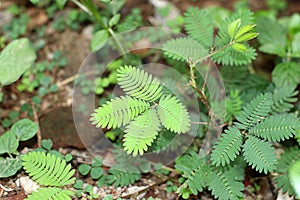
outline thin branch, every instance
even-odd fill
[[[57,82],[57,86],[60,88],[72,82],[77,78],[81,75],[80,74],[76,74],[72,76],[71,76],[64,80],[59,82]],[[84,73],[85,76],[89,76],[94,74],[97,72],[93,71],[89,71]]]
[[[171,179],[173,179],[179,175],[177,173],[176,175],[163,178],[162,180],[158,181],[153,184],[146,186],[144,186],[146,187],[140,190],[136,191],[135,191],[131,193],[121,196],[121,198],[125,198],[126,199],[131,197],[135,197],[142,193],[151,189],[158,185],[160,185],[166,182]]]
[[[11,188],[7,188],[0,183],[0,188],[4,190],[2,191],[10,192],[14,190]]]
[[[31,102],[31,106],[33,111],[34,116],[34,120],[37,124],[38,125],[37,138],[37,144],[40,149],[41,146],[41,141],[42,139],[40,126],[38,117],[37,112],[35,108],[35,106],[33,102]]]
[[[207,122],[191,122],[191,124],[205,125],[209,125],[208,124]]]

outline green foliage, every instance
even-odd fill
[[[207,12],[203,10],[199,10],[199,9],[195,7],[188,8],[184,15],[184,21],[185,29],[189,36],[200,44],[205,48],[209,48],[212,46],[213,42],[213,26],[211,22],[212,21],[211,17],[207,13]]]
[[[15,158],[9,158],[3,159],[5,158],[0,157],[0,178],[6,178],[14,175],[21,169],[22,165],[21,157],[19,156]]]
[[[184,191],[188,188],[193,194],[197,195],[198,193],[203,191],[203,189],[208,188],[216,198],[221,199],[238,199],[243,196],[242,190],[244,189],[242,181],[244,177],[244,173],[240,165],[228,166],[224,168],[216,168],[207,164],[205,158],[200,158],[196,153],[192,152],[192,153],[182,156],[176,160],[175,168],[181,172],[183,177],[185,178],[185,182],[178,188],[178,192],[183,195]],[[188,198],[189,195],[185,196]]]
[[[277,161],[274,149],[270,144],[264,141],[252,136],[249,136],[246,141],[243,147],[243,155],[247,163],[253,168],[260,172],[268,173],[269,172],[273,171],[276,167]]]
[[[5,154],[7,153],[10,157],[5,158],[0,157],[0,162],[2,163],[0,166],[0,178],[9,177],[15,174],[22,166],[21,160],[20,156],[13,157],[12,154],[18,155],[17,149],[18,149],[20,140],[21,141],[25,141],[30,139],[35,136],[38,130],[38,125],[30,120],[28,119],[22,119],[13,124],[12,128],[0,136],[0,156],[1,154]]]
[[[191,60],[198,62],[210,57],[214,62],[226,65],[242,65],[250,63],[256,56],[255,49],[249,46],[246,42],[257,37],[258,33],[251,32],[255,26],[253,23],[253,13],[248,10],[242,10],[233,14],[226,18],[219,28],[217,37],[213,38],[213,31],[214,27],[212,25],[213,18],[206,12],[202,10],[198,10],[197,8],[191,8],[186,11],[184,21],[185,28],[189,36],[190,37],[184,38],[185,37],[169,40],[162,46],[165,51],[165,55],[173,59],[183,61]],[[210,52],[206,51],[210,48]]]
[[[22,156],[23,163],[22,164],[25,170],[32,178],[34,180],[38,183],[43,186],[56,186],[60,187],[74,183],[75,178],[71,178],[75,172],[75,169],[71,170],[71,164],[66,165],[66,161],[50,153],[38,152],[31,152]]]
[[[158,99],[162,96],[162,88],[159,83],[159,82],[156,78],[152,78],[152,75],[138,68],[137,68],[130,66],[126,66],[119,68],[117,71],[117,77],[118,83],[123,90],[128,95],[134,98],[136,98],[147,101],[154,101]]]
[[[148,102],[142,100],[129,97],[125,97],[123,96],[121,97],[117,97],[108,102],[97,109],[95,111],[92,115],[91,119],[92,123],[97,125],[97,127],[101,127],[103,128],[107,126],[109,128],[114,128],[123,126],[127,124],[133,119],[141,113],[150,108],[150,106]]]
[[[297,101],[297,99],[295,96],[299,93],[292,87],[280,87],[274,89],[273,98],[273,104],[272,109],[273,113],[278,113],[289,112],[293,107],[293,103]]]
[[[280,114],[282,115],[277,115],[271,116],[265,119],[258,124],[252,127],[249,131],[249,133],[262,138],[266,140],[276,142],[283,141],[297,135],[297,131],[295,130],[300,130],[300,122],[297,120],[295,120],[295,116],[292,114],[286,115],[288,114]]]
[[[300,173],[299,175],[300,169],[300,160],[297,161],[291,165],[290,169],[289,170],[289,176],[292,187],[293,186],[296,196],[296,198],[300,198],[300,190],[299,186],[300,182]]]
[[[295,87],[299,84],[300,80],[300,68],[298,63],[292,62],[285,62],[277,65],[276,66],[272,73],[272,80],[277,87],[290,87],[294,88]]]
[[[157,115],[157,111],[153,109],[150,109],[137,117],[127,126],[124,132],[128,134],[125,135],[124,142],[124,150],[125,150],[129,153],[133,153],[133,156],[136,156],[137,154],[141,154],[141,155],[148,150],[148,146],[151,146],[154,140],[155,140],[159,130],[160,130],[160,123],[159,119]]]
[[[115,98],[96,109],[91,118],[92,124],[96,124],[97,127],[118,128],[127,125],[125,128],[124,143],[124,149],[135,156],[142,154],[153,144],[162,126],[171,131],[177,133],[186,133],[190,128],[190,117],[185,107],[177,98],[170,95],[166,96],[163,94],[162,87],[157,79],[152,77],[152,75],[139,69],[130,66],[119,67],[117,71],[117,77],[119,84],[128,96],[123,96]]]
[[[239,128],[243,129],[247,129],[262,120],[268,115],[271,110],[271,107],[273,103],[272,99],[272,95],[269,93],[265,93],[267,94],[261,94],[244,106],[242,112],[235,118],[239,121],[234,124]]]
[[[265,17],[259,17],[257,20],[257,30],[260,34],[258,37],[258,41],[259,41],[261,45],[259,48],[259,50],[266,53],[273,54],[281,56],[285,56],[286,40],[286,32],[278,22],[272,19]]]
[[[97,180],[101,178],[103,176],[104,172],[102,168],[102,158],[100,157],[96,157],[92,159],[92,161],[91,165],[87,164],[83,164],[79,165],[78,170],[81,175],[85,176],[89,174],[92,178],[93,179]]]
[[[217,143],[214,147],[214,148],[211,155],[212,164],[217,166],[221,165],[224,166],[234,160],[240,152],[243,140],[242,141],[243,138],[242,133],[235,127],[227,129]]]
[[[35,51],[34,50],[30,45],[29,40],[25,38],[21,39],[12,41],[1,53],[0,56],[0,86],[8,85],[16,81],[33,63],[36,57]]]
[[[108,184],[113,184],[115,188],[116,187],[120,186],[123,187],[133,183],[141,178],[141,177],[140,173],[136,173],[128,172],[116,169],[110,169],[109,171],[109,175],[107,176],[107,180],[106,180]]]
[[[280,158],[276,167],[277,167],[276,170],[278,174],[279,175],[275,177],[275,181],[277,188],[282,188],[283,192],[284,193],[289,192],[287,193],[291,196],[295,194],[295,192],[291,184],[290,178],[289,175],[289,170],[292,165],[299,160],[300,160],[300,151],[298,147],[292,147],[290,148],[280,155]]]
[[[208,55],[207,49],[206,49],[200,44],[193,39],[189,37],[183,37],[181,38],[173,39],[166,42],[163,46],[164,54],[169,57],[175,60],[187,62],[186,61],[190,58],[194,59],[192,60],[197,60],[202,58]]]
[[[42,199],[47,200],[58,199],[71,200],[71,196],[75,193],[69,190],[65,190],[60,188],[54,187],[50,187],[48,188],[42,188],[40,189],[36,192],[34,192],[27,197],[26,200],[38,200]]]

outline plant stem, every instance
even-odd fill
[[[41,133],[39,121],[36,109],[35,108],[34,103],[31,103],[32,111],[33,109],[34,119],[38,126],[37,139],[37,144],[40,149],[41,146],[41,142],[42,138]]]
[[[76,0],[72,0],[72,1],[86,12],[93,16],[97,22],[101,27],[102,29],[107,30],[113,39],[119,50],[122,55],[126,55],[126,53],[121,43],[116,36],[114,31],[109,27],[105,24],[104,23],[102,18],[100,14],[99,14],[95,5],[92,1],[93,0],[81,0],[81,3],[80,3]]]
[[[212,111],[207,98],[204,91],[207,83],[208,74],[209,72],[209,68],[206,74],[203,86],[201,90],[198,87],[195,80],[196,78],[194,72],[196,64],[197,64],[210,57],[222,51],[228,47],[234,44],[234,42],[230,42],[230,43],[215,51],[195,61],[194,61],[189,58],[187,62],[190,68],[190,85],[195,89],[198,94],[200,99],[204,105],[205,105],[208,110],[209,117],[210,116],[212,117],[216,115],[212,112]]]
[[[195,61],[194,60],[194,65],[195,65],[200,62],[201,62],[206,59],[209,58],[214,55],[222,51],[228,47],[234,44],[234,42],[230,42],[230,43],[215,51],[209,54],[208,55],[201,58]]]

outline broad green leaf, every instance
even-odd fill
[[[233,38],[236,32],[240,26],[241,24],[241,18],[238,19],[234,21],[229,24],[227,29],[228,31],[229,36],[232,38]]]
[[[279,23],[279,22],[269,18],[265,17],[260,17],[258,18],[257,19],[257,26],[256,31],[259,33],[258,40],[262,46],[259,48],[262,52],[279,55],[280,56],[284,56],[285,49],[286,45],[286,31]]]
[[[11,131],[12,132],[16,135],[17,139],[21,141],[25,141],[31,138],[37,133],[38,129],[38,125],[32,121],[28,119],[21,119],[12,126]]]
[[[111,27],[115,25],[119,22],[120,18],[120,14],[118,14],[114,16],[109,20],[109,27]]]
[[[1,52],[0,57],[0,86],[8,85],[16,81],[33,63],[36,58],[36,54],[33,47],[30,44],[28,39],[26,38],[22,38],[24,39],[19,39],[12,42]]]
[[[238,51],[244,52],[247,51],[247,47],[245,45],[238,43],[234,43],[232,46],[232,48]]]
[[[252,32],[254,33],[247,33],[239,37],[234,41],[238,42],[243,42],[256,38],[259,34],[260,33],[256,33]]]
[[[297,161],[291,165],[290,169],[289,170],[289,177],[291,184],[292,185],[297,196],[297,199],[300,198],[300,160]]]
[[[273,43],[267,43],[267,44],[260,46],[259,49],[260,51],[265,53],[274,54],[279,56],[284,57],[286,54],[284,46],[279,45],[281,44]]]
[[[272,80],[274,84],[278,87],[284,87],[288,86],[291,87],[295,87],[299,84],[300,80],[300,66],[298,63],[292,62],[288,62],[290,63],[281,63],[275,67],[275,68],[272,73]]]
[[[22,165],[22,161],[21,161],[20,157],[12,158],[8,158],[4,159],[0,157],[0,178],[6,178],[15,175],[18,170],[21,169]]]
[[[33,4],[37,4],[41,1],[39,0],[31,0],[29,1]]]
[[[235,37],[237,39],[246,33],[247,33],[253,29],[256,25],[256,24],[252,25],[246,25],[240,28],[236,34]]]
[[[3,134],[0,138],[0,154],[7,153],[12,153],[16,152],[17,148],[18,148],[19,144],[16,137],[14,133],[10,130]]]
[[[294,38],[292,42],[292,56],[296,57],[300,57],[300,32],[298,33],[294,36]]]
[[[108,40],[109,34],[107,30],[101,30],[97,32],[96,32],[91,42],[91,49],[92,51],[96,51],[102,48],[105,45],[107,38]]]
[[[56,3],[59,9],[63,9],[67,1],[68,0],[56,0]]]

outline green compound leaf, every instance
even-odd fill
[[[148,146],[151,146],[157,136],[160,129],[160,122],[158,118],[156,110],[151,109],[138,116],[136,119],[126,126],[124,140],[124,150],[128,153],[133,153],[133,156],[137,156],[139,154],[143,155],[144,152],[148,150]]]
[[[186,179],[182,186],[178,189],[181,194],[183,190],[188,187],[195,196],[199,193],[197,192],[202,192],[207,185],[207,176],[210,170],[208,165],[207,164],[205,159],[199,157],[195,152],[190,152],[192,153],[183,156],[176,160],[176,163],[175,168],[181,172],[183,177]]]
[[[294,136],[298,134],[296,130],[300,130],[300,123],[298,119],[292,114],[288,115],[289,114],[284,114],[280,115],[270,116],[249,130],[249,133],[262,138],[269,141],[278,142],[285,140]]]
[[[152,77],[152,75],[138,68],[130,66],[123,66],[125,67],[120,67],[117,71],[117,77],[118,83],[122,89],[126,92],[126,94],[132,97],[140,99],[147,101],[154,101],[161,97],[162,95],[162,88],[158,80],[157,79]]]
[[[170,58],[171,58],[175,60],[186,62],[189,58],[195,61],[204,57],[208,55],[208,52],[206,48],[205,48],[200,44],[196,41],[191,38],[187,37],[186,38],[182,37],[182,38],[173,39],[166,42],[163,46],[164,54]]]
[[[163,96],[160,100],[159,104],[157,108],[159,119],[160,119],[163,126],[169,130],[170,130],[176,133],[185,133],[189,131],[190,129],[190,117],[188,112],[184,105],[175,97],[173,97],[169,95],[170,96]]]
[[[272,113],[281,113],[290,111],[294,106],[294,105],[292,104],[298,100],[296,96],[298,93],[299,92],[292,87],[280,87],[275,89],[273,93],[273,100]]]
[[[255,24],[253,25],[246,25],[240,28],[236,34],[235,37],[237,41],[241,36],[242,36],[252,30],[256,25]]]
[[[245,143],[243,147],[243,155],[246,162],[254,169],[260,172],[264,172],[266,174],[273,171],[276,167],[277,161],[274,148],[272,147],[270,143],[264,141],[252,136],[249,136]]]
[[[45,152],[32,152],[25,154],[22,158],[23,162],[22,164],[25,170],[33,180],[34,180],[38,183],[43,186],[56,186],[60,187],[74,183],[75,179],[71,177],[76,173],[74,169],[71,170],[71,165],[66,163],[66,161],[50,153],[45,154]]]
[[[25,141],[31,138],[37,133],[38,129],[39,128],[37,124],[32,121],[28,119],[21,119],[12,126],[11,130],[16,136],[20,141]]]
[[[273,103],[272,99],[272,95],[269,93],[265,93],[267,94],[261,94],[259,95],[248,103],[248,104],[244,106],[242,112],[235,118],[239,121],[235,123],[237,127],[245,130],[252,127],[267,116],[271,110],[272,105]]]
[[[36,58],[36,54],[33,47],[31,46],[29,40],[26,38],[22,38],[24,39],[19,39],[12,42],[1,52],[0,57],[0,87],[6,85],[8,85],[16,81],[33,63]]]
[[[221,200],[237,200],[242,199],[244,195],[243,195],[242,191],[244,190],[244,185],[242,181],[244,180],[244,172],[243,168],[237,166],[231,167],[232,166],[228,166],[224,168],[218,168],[212,169],[210,173],[209,172],[208,185],[208,189],[212,191],[213,196]]]
[[[115,188],[116,187],[120,186],[122,187],[130,185],[128,184],[133,184],[133,183],[141,178],[141,174],[139,173],[132,173],[127,171],[123,171],[116,169],[111,169],[107,172],[109,172],[109,174],[107,177],[107,183],[109,184],[113,184]]]
[[[36,192],[34,192],[25,199],[30,200],[42,200],[40,199],[47,200],[55,200],[53,199],[62,200],[69,200],[73,199],[69,196],[75,195],[73,194],[75,193],[69,190],[65,190],[60,188],[52,187],[49,187],[45,188],[41,188]]]
[[[190,7],[184,14],[184,23],[185,29],[190,37],[198,42],[206,48],[210,48],[212,46],[213,42],[213,28],[212,21],[211,17],[207,14],[207,12],[203,10],[199,10],[199,9],[195,7]]]
[[[227,30],[230,37],[232,38],[234,37],[236,32],[239,28],[241,24],[241,18],[238,19],[234,21],[229,24]]]
[[[100,107],[96,109],[91,118],[92,124],[96,124],[97,127],[101,127],[114,128],[123,126],[127,124],[137,116],[150,108],[150,107],[149,103],[142,100],[137,99],[129,97],[125,97],[123,96],[121,97],[117,97],[106,103]]]
[[[212,164],[218,166],[220,165],[224,166],[234,160],[240,152],[243,140],[243,137],[240,131],[235,127],[231,127],[227,130],[224,131],[226,132],[222,134],[221,137],[214,147],[214,148],[212,152],[211,157]]]
[[[246,46],[242,44],[238,43],[234,43],[231,47],[236,50],[242,52],[246,52],[248,50]]]

